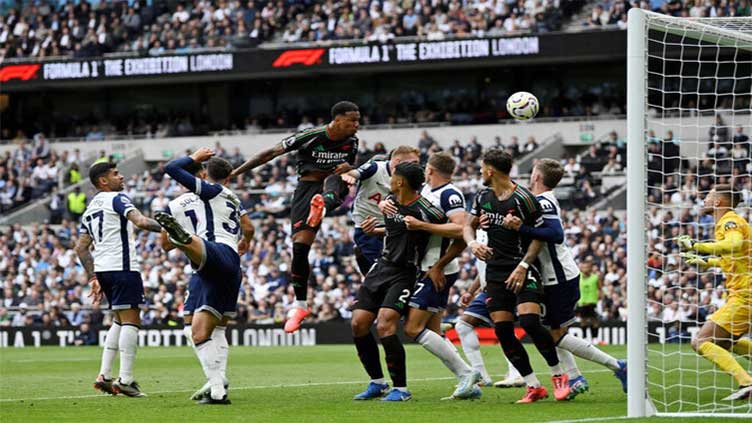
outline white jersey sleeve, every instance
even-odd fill
[[[579,269],[573,257],[571,250],[566,246],[565,242],[558,244],[548,242],[538,255],[542,268],[543,285],[554,285],[573,280],[579,276]],[[557,199],[552,191],[548,191],[536,196],[539,202],[543,211],[543,218],[547,220],[549,224],[554,224],[561,225],[560,207]]]
[[[94,248],[93,253],[95,272],[124,271],[140,271],[135,248],[135,239],[133,225],[127,218],[128,213],[136,209],[127,195],[117,192],[99,192],[91,199],[81,219],[80,232],[88,234],[92,240]]]
[[[447,217],[456,213],[465,211],[465,202],[463,194],[451,183],[446,184],[435,188],[432,188],[426,184],[421,191],[421,195],[428,200],[435,206],[443,211]],[[438,235],[432,235],[429,239],[425,255],[421,264],[421,270],[426,271],[434,264],[445,254],[452,242],[452,238],[445,238]],[[445,267],[445,274],[453,274],[459,272],[459,264],[456,258]]]
[[[352,216],[356,228],[360,227],[363,220],[368,217],[376,217],[380,227],[384,225],[384,217],[378,207],[379,202],[386,198],[390,190],[390,180],[389,161],[370,161],[358,167],[357,171],[360,176],[355,197]]]

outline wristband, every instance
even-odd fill
[[[522,261],[517,265],[520,267],[524,268],[525,270],[529,269],[529,265],[530,266],[527,262],[523,261]]]

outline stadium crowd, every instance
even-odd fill
[[[5,10],[0,16],[0,57],[92,57],[113,52],[136,52],[142,55],[158,55],[168,52],[185,53],[205,48],[252,47],[268,41],[301,42],[315,42],[335,40],[361,40],[369,42],[387,42],[395,37],[418,36],[431,40],[453,36],[458,37],[496,35],[518,32],[545,32],[560,29],[563,19],[585,3],[580,0],[476,0],[472,1],[444,0],[423,1],[363,0],[315,2],[310,0],[282,1],[199,0],[175,2],[139,0],[121,1],[87,0],[77,1],[38,0],[22,2],[4,1]]]
[[[674,163],[671,152],[675,142],[669,132],[663,139],[651,134],[650,144],[661,161],[658,177],[650,182],[650,214],[649,297],[649,318],[668,324],[670,333],[681,334],[681,322],[702,321],[724,301],[723,276],[712,271],[701,274],[681,264],[677,248],[669,239],[686,232],[701,238],[712,237],[712,220],[698,214],[704,191],[714,182],[700,169],[715,169],[731,156],[730,173],[736,172],[735,182],[747,205],[752,203],[752,180],[748,161],[735,161],[733,152],[744,149],[749,159],[749,139],[742,128],[734,132],[717,125],[710,129],[708,159],[697,167],[683,169],[681,161]],[[4,280],[0,298],[0,325],[77,326],[86,323],[94,328],[110,317],[99,307],[90,307],[84,274],[71,247],[77,239],[76,215],[69,214],[57,225],[13,226],[0,230],[0,279]],[[287,277],[290,265],[289,200],[295,184],[294,157],[281,157],[252,174],[235,181],[234,186],[257,227],[257,237],[248,254],[242,258],[244,273],[237,321],[266,324],[283,321],[295,298]],[[603,286],[597,310],[602,320],[626,320],[626,254],[625,222],[623,214],[610,209],[597,211],[563,208],[566,241],[580,264],[590,257]],[[309,295],[314,304],[312,321],[348,319],[354,295],[362,279],[353,257],[352,229],[348,214],[351,198],[325,222],[311,253],[314,284]],[[145,324],[179,325],[190,267],[182,253],[163,253],[156,235],[140,231],[137,243],[147,302],[143,312]],[[615,131],[581,155],[562,160],[569,175],[574,177],[579,190],[588,185],[588,176],[597,172],[618,172],[625,162],[624,142]],[[164,163],[158,163],[147,173],[128,177],[125,191],[147,215],[164,208],[182,189],[164,173]],[[478,177],[478,160],[484,147],[473,137],[465,144],[455,141],[446,149],[460,162],[455,177],[469,204],[482,185]],[[466,251],[461,258],[461,272],[444,318],[453,321],[461,312],[456,303],[476,275],[473,257]],[[515,138],[504,144],[499,137],[493,142],[518,158],[535,151],[539,144],[532,138],[522,143]],[[431,153],[442,149],[426,130],[417,142],[424,162]],[[217,143],[214,150],[236,166],[246,159],[237,148],[230,152]],[[371,148],[361,143],[360,162],[388,152],[379,142]]]
[[[614,28],[627,29],[627,14],[630,8],[636,7],[677,17],[690,17],[694,18],[709,17],[735,17],[752,16],[752,10],[749,0],[633,0],[620,0],[612,1],[606,0],[595,5],[587,19],[584,25],[590,27]]]

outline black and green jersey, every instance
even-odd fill
[[[325,125],[300,132],[285,139],[281,142],[286,152],[297,151],[297,171],[300,176],[312,171],[332,172],[336,166],[346,162],[354,165],[358,149],[358,138],[354,136],[349,137],[343,140],[334,141],[328,137]]]
[[[381,260],[400,266],[418,266],[425,254],[431,233],[423,231],[409,231],[404,222],[405,216],[412,216],[422,221],[439,224],[448,222],[445,214],[424,197],[420,196],[410,204],[404,205],[398,203],[394,195],[390,194],[387,198],[391,199],[393,203],[397,204],[398,212],[392,215],[384,214],[386,236],[385,237]]]
[[[523,258],[532,239],[523,235],[518,231],[510,230],[503,227],[502,223],[505,216],[512,215],[520,218],[526,226],[537,227],[543,225],[542,208],[535,197],[529,190],[517,185],[511,196],[505,199],[499,199],[491,188],[487,188],[479,192],[475,197],[471,213],[479,218],[483,213],[490,218],[490,225],[486,230],[488,234],[488,245],[493,251],[493,256],[486,261],[489,268],[494,268],[498,270],[509,270],[515,268]]]

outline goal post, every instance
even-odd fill
[[[712,416],[751,418],[752,402],[726,403],[721,399],[734,389],[733,379],[690,349],[690,339],[705,319],[691,304],[695,295],[701,297],[701,276],[711,274],[716,282],[723,277],[711,270],[695,273],[682,263],[675,248],[667,240],[677,233],[690,233],[695,240],[713,238],[713,231],[697,212],[700,200],[712,186],[707,183],[732,183],[740,177],[750,177],[752,166],[740,169],[731,153],[723,157],[718,151],[733,148],[732,136],[738,128],[752,139],[752,17],[716,18],[678,18],[633,8],[628,13],[627,78],[627,253],[628,416]],[[684,193],[672,194],[693,183],[700,194],[685,202]],[[656,227],[654,220],[656,216],[674,216],[670,222],[663,221]],[[749,373],[752,369],[749,360],[742,358],[738,360]],[[695,286],[678,282],[694,277]],[[746,141],[744,146],[752,155],[752,142]],[[648,298],[649,289],[662,295]],[[675,308],[678,321],[671,321]],[[672,286],[660,286],[670,280]],[[692,218],[678,219],[679,214]]]

